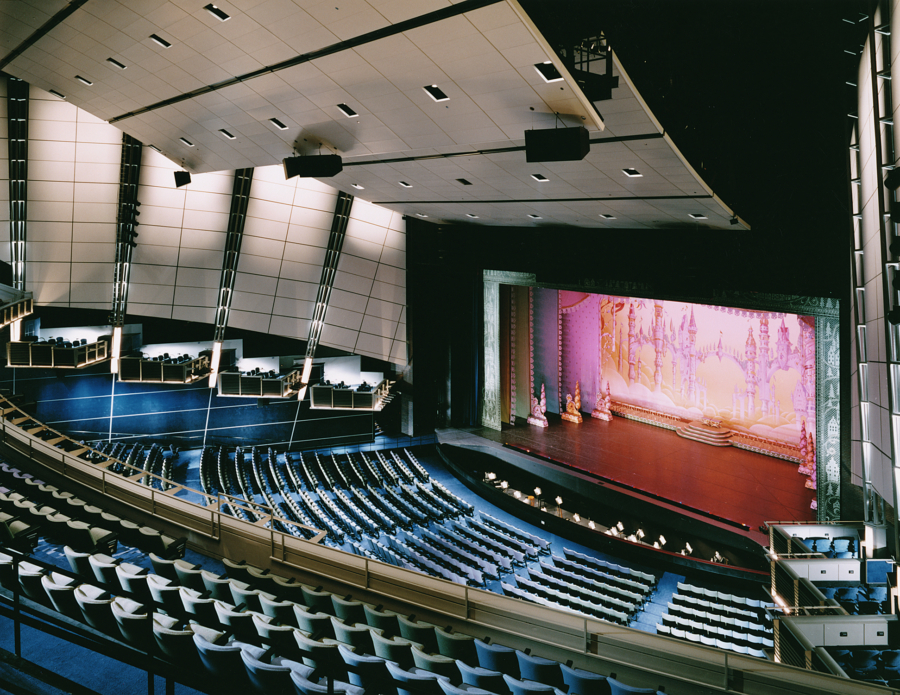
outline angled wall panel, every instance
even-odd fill
[[[116,211],[122,132],[88,113],[33,86],[30,91],[28,240],[26,246],[26,287],[33,291],[36,304],[106,309],[110,307],[113,271]]]

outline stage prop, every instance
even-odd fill
[[[607,390],[605,395],[602,395],[598,390],[595,407],[591,414],[591,417],[606,421],[612,421],[612,415],[610,409],[611,399],[609,383],[607,380]]]
[[[562,419],[579,424],[583,422],[582,416],[580,412],[581,402],[580,383],[576,382],[575,396],[573,400],[572,394],[567,394],[566,399],[566,410],[561,416]]]
[[[532,395],[531,402],[531,413],[526,420],[530,424],[541,427],[548,427],[549,425],[545,415],[546,411],[546,398],[544,385],[542,383],[541,390],[540,401]]]

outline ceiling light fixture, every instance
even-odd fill
[[[61,99],[66,99],[66,96],[59,92],[53,89],[50,89],[49,92],[50,93],[57,97]]]
[[[464,178],[459,178],[455,179],[461,184],[467,186],[473,185],[471,182]]]
[[[75,79],[88,86],[92,86],[93,82],[79,75],[75,75]]]
[[[541,174],[532,174],[531,177],[537,181],[540,182],[548,182],[546,181],[550,180]]]
[[[127,68],[128,67],[124,64],[110,57],[106,59],[106,62],[108,62],[118,68],[123,70]]]
[[[709,219],[705,215],[698,213],[691,213],[690,212],[689,217],[695,220],[704,220]]]
[[[536,219],[542,219],[542,217],[538,215],[534,214],[529,214],[527,215],[529,218]]]
[[[152,144],[150,144],[149,147],[155,151],[162,154],[162,151],[156,146]]]
[[[609,214],[599,214],[599,218],[600,217],[606,220],[613,220],[618,219],[614,216]]]
[[[231,140],[236,139],[236,136],[235,136],[228,131],[224,129],[219,129],[220,134],[221,133],[227,138]]]
[[[632,178],[641,177],[644,176],[636,170],[632,168],[628,168],[622,170],[625,175]]]
[[[184,137],[179,137],[180,141],[189,147],[194,147],[195,145]]]
[[[149,38],[154,42],[163,48],[169,48],[172,44],[166,40],[155,34],[151,34]]]
[[[534,67],[543,80],[548,83],[562,81],[563,78],[551,61],[544,61],[546,62],[535,64]]]
[[[358,113],[352,109],[352,108],[345,104],[342,103],[337,105],[337,108],[347,117],[354,117],[358,116]]]
[[[471,218],[478,219],[478,215],[467,213],[466,216]]]
[[[417,216],[421,218],[427,218],[428,216],[429,215],[418,213],[416,213],[416,217]]]
[[[227,21],[230,17],[229,15],[213,4],[208,4],[203,8],[213,16],[222,21]]]
[[[274,126],[280,130],[286,130],[289,128],[285,124],[276,118],[270,118],[269,120]]]
[[[398,184],[405,188],[411,188],[414,187],[410,184],[404,181],[399,181]]]
[[[435,85],[431,85],[429,86],[424,86],[423,88],[435,102],[440,102],[449,100],[449,97],[439,88]]]
[[[364,188],[363,186],[356,183],[353,183],[352,186],[353,187],[359,190],[364,190]]]

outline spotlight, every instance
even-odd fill
[[[562,498],[559,496],[558,495],[555,499],[556,504],[559,506],[561,506],[563,502]]]
[[[591,530],[595,530],[596,527],[594,522],[589,520],[588,525]]]
[[[496,475],[494,472],[491,472],[487,473],[487,479],[490,481],[492,481],[496,479]]]
[[[642,529],[638,529],[635,534],[637,538],[643,539],[645,537],[645,533]]]
[[[659,542],[661,546],[664,546],[666,543],[667,542],[664,536],[660,534],[659,538]]]
[[[900,185],[900,169],[891,169],[888,173],[884,180],[885,187],[891,190],[896,190]]]
[[[521,497],[521,493],[517,490],[515,490],[513,494],[516,499],[520,499]]]
[[[576,523],[580,523],[581,519],[580,515],[577,513],[576,512],[573,516],[573,518]]]
[[[501,481],[500,486],[502,490],[507,490],[508,486],[508,481]]]
[[[895,307],[886,314],[887,319],[891,325],[897,325],[900,321],[900,307]]]
[[[542,492],[541,488],[540,487],[536,487],[535,486],[534,491],[535,496],[541,496]]]
[[[693,550],[693,549],[689,542],[685,542],[685,551],[686,549],[688,555],[692,554]]]
[[[660,549],[661,547],[659,543],[660,542],[655,542],[654,541],[653,546],[656,549]]]
[[[620,520],[618,523],[617,521],[616,527],[620,532],[624,531],[624,526],[622,522]]]

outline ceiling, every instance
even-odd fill
[[[67,3],[57,0],[14,0],[0,4],[0,56],[21,50],[2,70],[48,91],[52,89],[77,106],[159,150],[172,161],[196,173],[275,164],[293,153],[340,153],[345,169],[322,182],[399,213],[437,221],[512,226],[556,225],[604,228],[703,228],[733,230],[733,214],[698,176],[648,109],[617,59],[613,71],[620,78],[611,100],[591,104],[517,0],[329,0],[235,0],[216,4],[229,18],[219,19],[201,3],[165,0],[88,0],[31,44],[22,43]],[[524,130],[584,124],[591,136],[591,151],[582,161],[530,164],[525,161]],[[551,60],[564,79],[547,83],[534,66]],[[436,84],[449,99],[435,102],[422,87]],[[346,103],[358,116],[346,117],[337,105]],[[639,177],[626,176],[624,169],[637,170]]]

